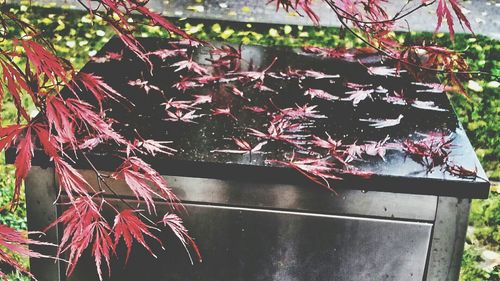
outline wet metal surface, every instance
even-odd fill
[[[268,72],[278,73],[289,68],[320,71],[330,75],[339,75],[339,78],[294,80],[274,78],[266,74],[265,84],[279,94],[259,92],[250,86],[238,86],[251,101],[247,102],[227,92],[229,83],[181,91],[172,87],[182,77],[190,74],[185,71],[177,71],[169,65],[181,59],[174,58],[164,61],[151,57],[154,65],[152,76],[145,63],[124,49],[120,41],[112,39],[99,54],[110,52],[125,52],[122,60],[103,63],[89,62],[82,71],[102,76],[106,82],[133,102],[135,106],[130,108],[122,105],[108,104],[108,115],[121,123],[115,127],[126,136],[135,136],[133,128],[137,128],[142,138],[173,141],[172,147],[179,151],[173,156],[158,156],[148,159],[162,174],[229,179],[254,179],[291,182],[296,182],[301,177],[297,172],[266,161],[271,160],[287,161],[297,148],[271,141],[262,148],[263,153],[236,154],[217,152],[213,150],[234,149],[233,137],[241,138],[255,144],[261,140],[249,134],[249,128],[265,131],[270,117],[265,113],[256,113],[244,110],[244,106],[261,106],[273,110],[307,104],[316,105],[320,113],[329,117],[316,119],[309,123],[303,133],[305,139],[309,134],[326,138],[326,133],[346,144],[378,142],[389,136],[389,142],[398,143],[406,139],[416,140],[427,134],[443,133],[453,140],[450,158],[452,162],[470,169],[478,169],[479,176],[485,177],[476,156],[445,95],[425,86],[415,84],[404,73],[399,77],[370,75],[366,67],[378,65],[378,58],[363,54],[354,61],[322,58],[289,48],[277,47],[243,46],[243,69],[260,70],[270,65],[275,58],[278,59]],[[385,161],[380,157],[369,157],[355,164],[360,170],[375,173],[369,180],[347,176],[344,182],[352,188],[427,194],[443,194],[460,196],[486,196],[490,185],[480,178],[466,179],[451,175],[440,166],[430,171],[410,158],[400,149],[388,150]],[[203,115],[192,123],[165,121],[166,115],[163,103],[166,99],[187,100],[192,99],[191,94],[212,94],[214,100],[211,106],[200,104],[196,114]],[[385,89],[389,92],[404,92],[406,97],[432,102],[445,111],[425,110],[408,105],[392,104],[385,101]],[[370,89],[382,89],[381,93],[372,93],[372,97],[362,101],[355,107],[351,101],[346,101],[346,82],[371,85]],[[100,146],[92,156],[99,169],[115,169],[119,161],[108,156],[116,149],[111,146]],[[400,125],[378,129],[359,119],[391,119],[403,116]],[[309,88],[322,89],[336,96],[339,100],[331,101],[305,96],[304,91]],[[169,47],[168,41],[156,39],[140,39],[145,48],[152,50]],[[209,47],[201,47],[193,51],[192,59],[206,66]],[[230,107],[237,120],[224,116],[212,116],[210,109]],[[151,90],[147,94],[143,88],[129,84],[137,79],[147,82],[163,92]],[[81,93],[79,97],[90,100],[91,93]]]
[[[219,205],[248,208],[264,208],[272,210],[284,210],[336,215],[347,214],[365,217],[378,218],[388,218],[402,220],[433,222],[435,218],[437,200],[437,196],[390,193],[386,192],[364,192],[359,190],[337,189],[338,195],[313,186],[303,185],[268,184],[264,183],[237,180],[233,181],[201,178],[166,176],[167,180],[174,192],[182,202],[190,203],[195,202],[202,204]],[[124,181],[107,181],[108,185],[118,194],[125,198],[136,198]],[[94,171],[88,170],[80,170],[81,174],[86,178],[91,185],[96,186],[97,184]]]
[[[205,261],[191,265],[182,247],[167,230],[160,237],[167,247],[167,252],[156,260],[140,247],[134,247],[127,267],[114,271],[111,278],[106,280],[120,281],[145,280],[178,281],[253,281],[257,280],[290,281],[321,281],[338,280],[347,281],[370,280],[423,280],[425,264],[432,225],[427,223],[407,222],[290,212],[248,208],[238,208],[193,204],[184,204],[187,210],[186,225],[190,230],[190,234],[196,237]],[[73,275],[68,281],[82,281],[97,280],[92,259],[84,256]],[[123,260],[113,261],[112,268],[122,268]],[[165,212],[169,209],[158,205],[159,213]],[[123,248],[119,247],[118,255],[123,257]]]

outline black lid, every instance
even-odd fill
[[[266,160],[286,161],[294,154],[298,155],[303,148],[270,140],[261,150],[266,153],[237,154],[213,151],[238,149],[232,137],[241,138],[254,145],[264,140],[249,134],[249,127],[266,133],[270,118],[269,114],[247,110],[250,106],[265,107],[272,111],[296,106],[315,105],[320,114],[329,118],[312,118],[301,132],[306,140],[311,134],[326,139],[327,134],[345,144],[354,143],[361,144],[384,141],[398,146],[405,140],[419,140],[430,134],[443,134],[451,141],[449,162],[470,169],[477,169],[478,177],[466,178],[451,174],[441,165],[430,170],[410,157],[400,148],[388,149],[384,159],[379,156],[366,156],[351,163],[360,170],[374,173],[368,178],[345,174],[344,180],[332,184],[357,189],[481,198],[488,196],[489,184],[462,127],[459,123],[445,94],[428,85],[416,83],[404,72],[397,76],[376,74],[387,69],[368,68],[375,66],[395,66],[391,61],[381,62],[379,56],[371,54],[358,54],[354,57],[327,58],[284,47],[242,46],[242,68],[261,70],[274,63],[266,76],[264,85],[278,93],[255,89],[255,83],[226,82],[182,91],[172,86],[182,77],[193,76],[190,72],[170,67],[179,57],[163,59],[150,55],[153,68],[130,52],[118,39],[113,39],[95,56],[104,58],[92,60],[81,71],[102,77],[104,81],[131,101],[135,106],[124,106],[111,102],[105,105],[107,115],[119,121],[114,128],[127,136],[135,138],[134,127],[144,139],[167,140],[174,142],[169,145],[179,151],[173,155],[159,155],[144,158],[163,174],[226,179],[249,180],[283,183],[309,182],[302,175],[293,169]],[[213,93],[213,104],[199,104],[196,114],[204,114],[190,123],[169,121],[163,103],[170,98],[177,100],[193,100],[193,94],[204,95]],[[115,170],[120,163],[114,144],[102,144],[89,155],[100,170]],[[338,76],[325,79],[307,78],[303,79],[285,78],[278,73],[289,70],[312,70]],[[372,85],[363,89],[374,90],[355,106],[347,93],[357,86],[348,84]],[[173,47],[166,39],[143,38],[139,40],[148,51]],[[210,46],[196,48],[189,47],[193,60],[208,66]],[[388,102],[386,97],[401,92],[407,100],[419,100],[424,107],[430,104],[435,110],[423,109],[403,100]],[[308,88],[321,89],[335,97],[334,101],[303,95]],[[396,119],[401,117],[399,125],[379,128],[373,126],[371,119]],[[237,120],[229,116],[211,114],[212,108],[230,108]],[[229,92],[234,83],[250,102]],[[109,52],[124,54],[120,60],[104,59]],[[148,81],[149,89],[128,82],[137,80]],[[41,165],[48,160],[38,153],[33,163]],[[94,103],[91,93],[80,92],[79,97]],[[76,166],[87,167],[83,161]]]

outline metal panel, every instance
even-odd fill
[[[447,197],[439,197],[435,226],[434,227],[430,255],[426,281],[454,281],[458,280],[466,233],[470,206],[470,199],[462,199]]]
[[[434,221],[438,197],[429,195],[416,195],[385,192],[365,192],[357,190],[338,190],[338,195],[315,186],[305,186],[257,183],[248,182],[172,176],[166,176],[174,191],[183,202],[198,202],[212,204],[221,204],[225,205],[302,211],[329,214],[343,214],[372,217],[382,217],[400,219],[424,221]],[[109,181],[111,188],[120,195],[132,197],[133,193],[123,181]],[[79,170],[91,184],[96,184],[96,178],[93,171]]]
[[[32,167],[25,181],[26,193],[27,221],[29,231],[41,231],[51,223],[55,221],[58,216],[58,209],[54,203],[57,197],[57,193],[55,187],[54,170],[51,168],[36,167]],[[36,277],[40,281],[52,281],[57,280],[61,273],[60,264],[48,259],[30,259],[30,270]],[[31,237],[43,241],[58,244],[58,226],[49,231],[44,235],[32,234]],[[41,246],[31,245],[31,249],[50,256],[56,256],[57,251],[56,247]]]
[[[186,204],[188,215],[184,221],[197,241],[204,258],[203,263],[190,264],[184,250],[171,235],[161,236],[167,250],[156,259],[151,257],[138,245],[134,248],[127,267],[123,268],[123,259],[111,266],[115,269],[110,280],[193,281],[255,281],[259,280],[292,281],[334,280],[338,281],[381,280],[422,280],[430,237],[432,225],[428,223],[408,222],[291,212],[270,210]],[[97,280],[93,263],[87,256],[82,259],[70,281],[92,281]],[[163,205],[159,212],[169,211]]]

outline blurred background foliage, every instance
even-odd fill
[[[81,68],[114,34],[100,18],[91,18],[88,14],[51,5],[39,6],[27,3],[13,6],[1,6],[14,13],[24,20],[38,27],[42,34],[53,42],[58,55],[72,62],[77,69]],[[246,44],[302,46],[307,45],[326,46],[330,47],[339,46],[349,48],[363,46],[362,42],[337,28],[323,28],[302,26],[212,22],[188,19],[179,19],[174,21],[189,33],[203,39]],[[450,98],[461,121],[464,126],[482,164],[493,182],[500,180],[500,83],[486,76],[465,82],[469,93],[467,97],[457,94],[450,94]],[[470,216],[470,222],[462,265],[461,279],[469,281],[490,280],[500,280],[500,199],[498,184],[494,183],[489,199],[483,200],[473,200]],[[400,43],[409,44],[416,42],[432,42],[461,52],[467,59],[472,71],[484,71],[500,76],[500,42],[487,37],[458,34],[454,42],[450,41],[447,34],[417,33],[395,33]],[[0,206],[6,206],[11,197],[14,184],[13,167],[5,164],[3,154],[0,158]],[[4,209],[0,210],[0,222],[19,229],[26,229],[25,205],[20,205],[14,212]],[[139,26],[135,33],[139,36],[169,36],[157,27]],[[14,106],[7,99],[2,108],[3,123],[15,121],[16,114]],[[23,35],[19,30],[13,28],[9,30],[9,38],[18,38]],[[12,40],[2,40],[0,45],[4,49],[12,46]],[[27,280],[16,273],[12,273],[9,280]],[[131,21],[141,22],[141,18],[135,18]]]

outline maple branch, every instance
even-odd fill
[[[348,20],[362,24],[381,24],[394,22],[400,20],[413,13],[423,8],[431,5],[435,3],[436,1],[437,0],[433,0],[429,2],[423,2],[419,5],[406,12],[402,14],[401,14],[406,6],[409,2],[406,3],[399,12],[396,13],[391,19],[376,21],[367,21],[358,19],[352,14],[343,9],[335,4],[334,3],[333,1],[329,0],[325,0],[330,7],[335,6],[335,8],[345,14],[347,16],[341,16],[344,18]]]
[[[121,197],[106,181],[103,175],[98,170],[94,165],[92,162],[84,152],[82,152],[83,155],[87,162],[91,167],[95,174],[98,180],[98,182],[102,182],[110,192],[112,192],[115,197],[117,198],[128,207],[133,210],[137,209],[134,207],[128,202]],[[141,212],[137,213],[146,220],[153,225],[156,225],[156,223],[146,216]]]
[[[398,61],[406,65],[418,68],[420,69],[437,73],[450,73],[455,74],[478,75],[487,75],[491,77],[496,77],[496,78],[500,77],[492,73],[485,72],[481,71],[448,71],[441,69],[427,67],[410,62],[402,59],[392,54],[388,51],[381,48],[368,41],[367,39],[360,35],[351,28],[344,20],[345,19],[336,9],[336,5],[330,5],[330,6],[337,16],[342,25],[346,29],[357,38],[370,47],[374,49],[378,52],[390,58]]]
[[[53,53],[56,54],[57,52],[55,48],[51,42],[45,38],[40,36],[40,31],[38,31],[35,27],[30,24],[19,18],[15,15],[8,11],[6,11],[2,9],[1,11],[0,9],[0,14],[6,15],[9,19],[19,26],[25,34],[26,35],[32,33],[30,36],[36,37],[43,42],[46,46],[50,48]],[[28,32],[29,29],[30,32]]]

